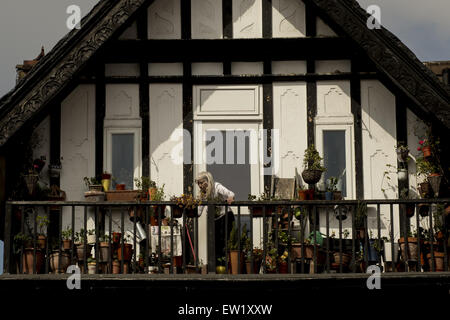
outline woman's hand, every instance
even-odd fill
[[[227,201],[230,206],[233,201],[234,201],[234,197],[231,196],[227,198]]]

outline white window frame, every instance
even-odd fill
[[[133,189],[137,188],[134,181],[134,178],[140,178],[142,173],[141,147],[142,136],[141,132],[141,128],[105,128],[104,141],[104,167],[107,172],[112,172],[112,134],[134,134],[134,143],[133,147],[134,153],[134,160],[133,185]]]
[[[346,171],[345,176],[346,180],[347,192],[345,199],[355,199],[355,194],[356,187],[354,163],[354,135],[353,124],[345,123],[347,124],[332,124],[329,123],[325,124],[316,124],[316,146],[317,150],[322,157],[324,156],[323,135],[323,131],[345,131],[346,166]],[[321,183],[325,183],[323,174],[322,178]]]

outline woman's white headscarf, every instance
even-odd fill
[[[212,199],[214,198],[215,188],[215,183],[211,173],[204,171],[206,172],[200,172],[197,176],[196,183],[200,180],[205,180],[207,183],[207,187],[205,192],[204,193],[200,190],[202,198],[206,200],[207,199]]]

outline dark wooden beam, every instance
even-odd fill
[[[272,38],[272,0],[263,0],[262,3],[262,19],[263,23],[262,27],[263,31],[263,38]]]
[[[263,128],[266,134],[265,137],[265,156],[271,159],[273,154],[272,151],[272,139],[271,135],[273,127],[273,87],[272,83],[263,84]],[[271,175],[264,175],[264,186],[265,190],[271,190]],[[270,167],[274,165],[273,159],[269,162],[263,163],[264,168]]]
[[[364,199],[364,190],[363,167],[363,151],[362,138],[361,97],[361,79],[355,75],[350,81],[351,105],[351,111],[353,115],[354,119],[354,139],[355,161],[355,174],[356,194],[355,192],[356,199]],[[352,63],[352,71],[356,72],[359,65]]]
[[[307,79],[307,142],[309,146],[316,144],[315,137],[315,119],[317,112],[317,84],[316,79]],[[315,73],[315,61],[311,59],[307,59],[307,72]]]
[[[185,79],[183,82],[183,129],[188,131],[190,135],[191,139],[190,143],[184,142],[184,148],[190,148],[190,154],[191,156],[189,160],[184,155],[183,176],[183,185],[184,193],[193,193],[192,187],[194,182],[193,161],[193,103],[192,99],[193,93],[193,89],[192,84],[189,80],[190,76],[192,72],[191,67],[191,63],[184,63],[183,72]]]
[[[309,58],[313,58],[318,60],[349,59],[353,56],[354,50],[348,39],[333,37],[325,37],[311,38],[285,38],[263,39],[202,39],[180,40],[117,40],[110,43],[105,51],[105,62],[120,62],[137,63],[143,59],[148,61],[163,62],[181,61],[180,60],[196,62],[217,62],[226,58],[231,61],[263,61],[268,59],[275,60],[305,60]]]
[[[182,39],[191,39],[191,0],[185,0],[181,1],[181,35]]]
[[[264,75],[254,75],[249,76],[231,75],[231,64],[224,63],[224,76],[191,76],[190,81],[194,84],[211,84],[212,82],[220,84],[225,84],[229,83],[238,84],[267,83],[275,82],[292,81],[347,80],[351,80],[352,76],[356,76],[362,79],[378,79],[378,74],[374,72],[364,73],[360,73],[316,74],[315,73],[300,75],[271,75],[271,64],[265,60],[264,65]],[[143,79],[140,77],[106,77],[104,82],[113,84],[128,83],[139,84],[142,80],[149,84],[152,83],[179,83],[183,81],[184,77],[182,76],[150,76]],[[80,81],[80,83],[87,84],[95,83],[95,80],[87,79]]]
[[[222,11],[223,31],[223,38],[226,39],[232,39],[233,37],[233,29],[232,8],[232,0],[222,0]]]
[[[403,98],[401,94],[397,94],[395,103],[396,119],[396,127],[397,145],[402,144],[407,145],[407,117],[406,106]],[[401,236],[405,236],[404,233],[404,226],[406,223],[406,228],[409,233],[410,226],[408,219],[404,213],[406,209],[405,205],[399,205],[400,216],[400,230]],[[398,187],[399,198],[408,198],[408,194],[403,192],[403,190],[409,190],[409,180],[408,178],[404,180],[397,179]],[[398,168],[403,168],[408,169],[407,162],[404,163],[397,161]]]
[[[106,106],[106,95],[105,72],[105,66],[102,62],[97,66],[96,73],[96,87],[95,91],[96,95],[95,102],[95,144],[95,175],[101,175],[103,171],[103,151],[104,145],[103,141],[104,133],[104,121]]]
[[[142,120],[141,134],[142,136],[141,149],[142,176],[150,176],[150,135],[149,102],[149,84],[147,80],[148,78],[148,63],[146,59],[142,59],[139,64],[140,74],[138,78],[139,88],[140,116]],[[148,37],[148,13],[146,9],[141,14],[138,20],[137,26],[138,30],[138,38],[145,41]]]
[[[309,37],[316,37],[316,21],[317,15],[314,6],[308,2],[305,2],[305,8],[306,36]]]
[[[50,115],[50,157],[49,162],[51,164],[60,164],[61,154],[61,104],[56,104],[52,109]],[[50,178],[50,185],[55,185],[60,186],[60,177],[56,178]]]

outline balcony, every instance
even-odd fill
[[[225,206],[225,212],[233,211],[235,223],[230,235],[223,231],[223,253],[216,254],[215,235],[215,216],[204,211],[207,229],[201,229],[197,212],[178,211],[175,202],[59,202],[51,201],[25,202],[11,201],[6,203],[5,244],[5,274],[49,274],[66,273],[69,266],[77,266],[82,274],[185,274],[189,273],[206,274],[224,274],[266,277],[270,274],[286,275],[303,274],[316,275],[323,274],[366,273],[368,266],[377,266],[380,272],[405,274],[449,271],[448,216],[444,210],[450,199],[424,199],[416,200],[273,201],[269,202],[238,201],[229,206],[223,203],[213,202],[201,203],[211,212],[216,212],[216,207]],[[200,250],[206,251],[206,261],[199,261]],[[206,240],[203,250],[199,246],[201,236]],[[182,215],[177,219],[167,219],[176,213]],[[225,215],[225,226],[229,216]]]

